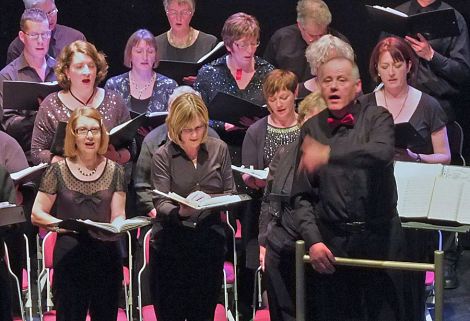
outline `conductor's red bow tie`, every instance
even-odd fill
[[[345,126],[349,127],[353,127],[355,123],[355,121],[354,116],[350,113],[347,114],[339,119],[331,117],[328,117],[327,121],[331,128],[334,129],[342,125]]]

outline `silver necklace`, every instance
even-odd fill
[[[149,88],[150,85],[153,84],[156,79],[156,74],[157,73],[153,72],[152,76],[140,89],[137,83],[131,76],[130,79],[132,85],[133,85],[135,89],[138,93],[138,97],[135,98],[140,99],[144,91]]]

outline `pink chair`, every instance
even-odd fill
[[[5,254],[5,260],[8,272],[15,282],[16,286],[14,290],[15,291],[19,301],[21,315],[13,318],[15,320],[21,320],[25,321],[28,317],[32,321],[32,303],[30,278],[30,261],[29,242],[27,236],[23,235],[24,240],[25,244],[26,260],[26,267],[24,267],[22,272],[23,276],[22,284],[20,284],[18,277],[12,272],[10,264],[8,248],[6,244],[4,244]],[[25,295],[23,300],[23,292]]]
[[[42,252],[42,268],[38,276],[38,302],[40,318],[43,321],[56,321],[56,312],[53,308],[52,295],[53,273],[54,273],[53,266],[53,254],[55,245],[57,238],[57,233],[53,232],[48,232],[43,238],[41,254]],[[127,267],[123,267],[123,285],[125,289],[126,305],[126,310],[119,308],[118,312],[117,321],[125,321],[132,320],[127,317],[130,315],[130,306],[127,302],[131,301],[128,297],[128,288],[130,288],[130,272]],[[42,291],[45,287],[46,291],[46,311],[42,312]],[[85,321],[90,321],[90,317],[88,314]]]

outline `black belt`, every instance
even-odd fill
[[[372,229],[384,227],[391,223],[393,217],[387,217],[383,218],[375,218],[368,221],[339,222],[334,222],[322,221],[327,227],[334,230],[338,230],[341,232],[351,234],[359,234]]]

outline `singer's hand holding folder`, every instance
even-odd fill
[[[386,32],[403,37],[408,35],[417,38],[418,32],[428,40],[456,36],[460,34],[454,9],[448,9],[429,11],[408,16],[406,14],[394,9],[377,6],[366,5],[367,10],[372,21],[377,27]]]
[[[173,192],[165,193],[155,189],[154,192],[159,195],[170,199],[179,203],[190,207],[197,210],[203,210],[221,207],[234,204],[251,199],[251,197],[245,194],[239,195],[228,195],[216,196],[200,201],[192,201],[185,198],[178,194]]]
[[[19,81],[5,80],[3,83],[3,108],[6,109],[31,110],[37,111],[41,101],[50,94],[61,90],[61,88],[57,82],[39,82]]]
[[[264,106],[260,106],[255,103],[224,92],[218,92],[211,101],[208,106],[209,115],[209,119],[221,121],[235,125],[241,128],[246,128],[242,118],[257,119],[262,118],[268,115],[269,113],[268,109]]]

